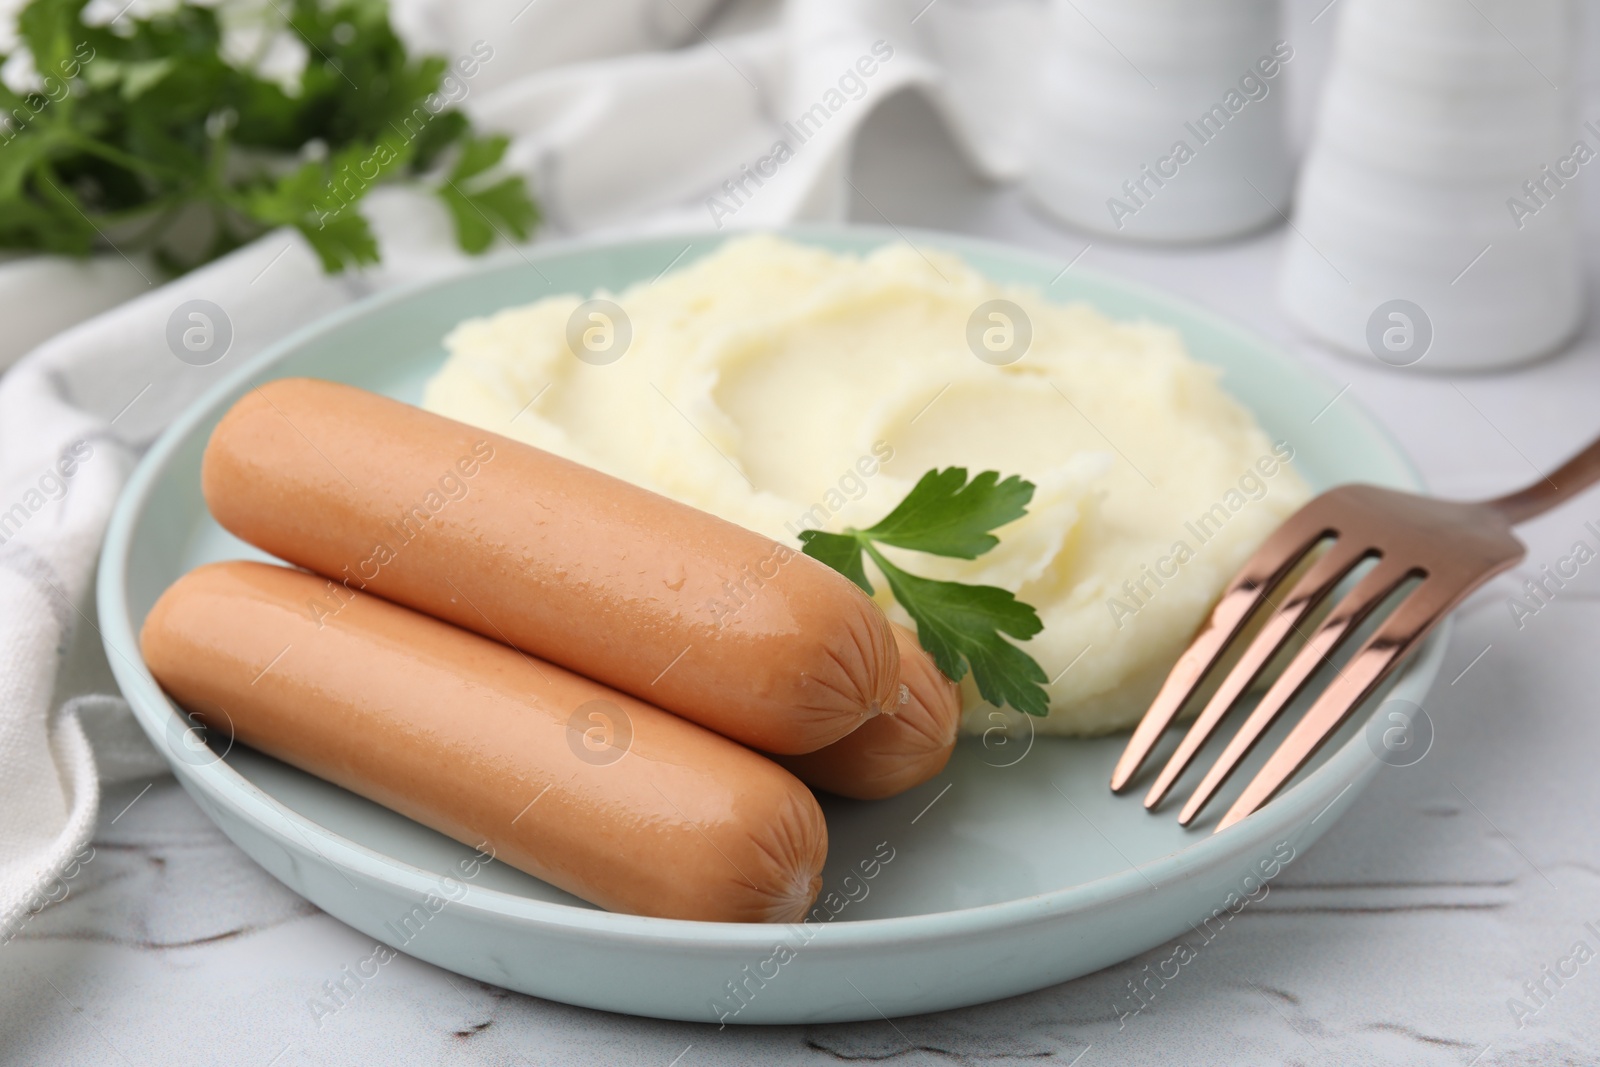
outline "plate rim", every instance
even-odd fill
[[[298,844],[274,822],[294,831],[324,864],[412,894],[425,894],[438,885],[440,876],[336,833],[275,799],[220,759],[190,765],[164,749],[157,739],[183,720],[158,686],[140,654],[124,590],[132,531],[168,459],[221,400],[313,338],[437,287],[477,275],[530,266],[577,252],[625,248],[664,240],[723,241],[760,232],[798,240],[876,238],[879,245],[916,239],[960,255],[967,250],[1034,267],[1056,266],[1047,253],[1006,242],[923,228],[809,223],[748,230],[693,227],[625,236],[580,237],[500,251],[469,267],[381,290],[305,324],[267,346],[207,388],[175,417],[139,461],[119,495],[106,531],[96,576],[96,603],[102,639],[114,675],[138,722],[186,789],[198,790],[288,849]],[[1180,882],[1189,873],[1225,863],[1263,840],[1283,836],[1303,805],[1285,801],[1333,795],[1329,808],[1353,786],[1364,783],[1379,767],[1359,735],[1351,737],[1305,777],[1225,833],[1207,833],[1160,857],[1096,879],[1004,901],[951,910],[811,926],[813,949],[844,950],[977,935],[1083,911]],[[719,923],[630,915],[541,900],[474,884],[454,906],[518,923],[589,938],[670,948],[745,950],[769,946],[774,931],[800,924]],[[1295,360],[1279,343],[1194,301],[1142,281],[1084,267],[1078,273],[1155,305],[1176,310],[1223,336],[1236,338],[1287,363],[1294,373],[1333,389],[1326,373]],[[1440,670],[1454,621],[1448,618],[1399,672],[1396,683],[1423,699]],[[1392,434],[1352,397],[1346,413],[1383,444],[1416,492],[1426,489],[1420,472]]]

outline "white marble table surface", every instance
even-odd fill
[[[1437,740],[1415,766],[1384,769],[1347,815],[1161,999],[1120,1027],[1111,1004],[1130,976],[1168,948],[1073,982],[996,1004],[888,1022],[761,1029],[717,1028],[615,1016],[508,993],[401,956],[345,1011],[319,1021],[309,1005],[341,967],[372,952],[371,942],[283,888],[222,836],[168,776],[108,794],[88,862],[64,902],[45,911],[0,952],[0,1063],[156,1065],[449,1064],[637,1064],[658,1067],[761,1063],[1082,1064],[1594,1064],[1600,1061],[1600,958],[1581,966],[1530,1019],[1516,1019],[1508,1005],[1583,940],[1600,951],[1600,708],[1600,567],[1590,567],[1519,630],[1506,603],[1525,577],[1562,555],[1600,513],[1599,492],[1525,527],[1531,553],[1522,568],[1474,597],[1461,613],[1446,667],[1427,704]],[[1389,428],[1443,495],[1490,494],[1534,479],[1600,428],[1600,332],[1592,327],[1562,356],[1507,375],[1442,377],[1347,360],[1303,342],[1280,316],[1273,295],[1278,260],[1294,232],[1281,228],[1238,243],[1196,250],[1146,250],[1095,240],[1081,262],[1161,286],[1251,325],[1336,382],[1329,401],[1364,404]],[[872,117],[854,163],[855,219],[961,231],[1013,241],[1073,260],[1087,239],[1042,221],[1017,193],[972,178],[923,103],[902,98]],[[1583,189],[1590,209],[1599,196],[1592,178]]]

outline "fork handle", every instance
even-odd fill
[[[1541,514],[1570,499],[1600,480],[1600,438],[1597,439],[1542,479],[1523,489],[1485,502],[1489,506],[1497,510],[1513,525]]]

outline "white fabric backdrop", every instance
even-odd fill
[[[846,202],[848,153],[855,130],[880,101],[911,85],[927,92],[981,173],[1014,178],[1026,163],[1028,49],[1037,47],[1043,16],[1036,0],[791,0],[783,8],[689,0],[394,0],[394,20],[413,48],[459,59],[486,45],[493,54],[456,93],[476,123],[514,136],[509,162],[531,180],[547,218],[546,237],[691,226],[756,226],[839,216]],[[142,737],[110,680],[92,614],[96,552],[115,498],[138,457],[167,423],[214,380],[286,332],[379,288],[462,269],[469,261],[456,251],[442,207],[411,190],[374,192],[366,206],[382,245],[383,263],[366,271],[327,279],[298,234],[278,232],[164,286],[149,265],[109,255],[84,265],[32,257],[0,263],[0,367],[16,362],[0,381],[0,943],[40,906],[94,825],[101,781],[157,773],[166,765]],[[179,304],[197,297],[217,303],[232,321],[233,346],[219,363],[199,368],[177,360],[166,344],[167,321]],[[724,186],[771,151],[781,137],[793,152],[759,188],[747,180],[736,201]],[[879,43],[872,74],[861,77],[855,63]],[[804,143],[784,128],[811,112]]]

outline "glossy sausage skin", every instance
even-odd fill
[[[145,621],[140,644],[150,671],[172,698],[209,728],[351,790],[606,909],[634,914],[705,921],[790,922],[805,915],[818,891],[828,842],[822,812],[805,786],[771,761],[695,724],[519,651],[370,595],[356,594],[336,613],[321,616],[309,609],[330,583],[305,572],[257,562],[204,565],[166,590]]]
[[[846,737],[816,752],[776,759],[811,787],[857,799],[881,799],[897,795],[936,776],[947,764],[956,742],[961,710],[960,688],[940,671],[909,630],[891,624],[898,647],[902,701],[885,714],[871,720]]]
[[[349,386],[308,379],[283,379],[254,388],[228,412],[214,431],[203,460],[202,485],[211,513],[227,530],[282,559],[518,647],[767,752],[813,751],[851,732],[896,696],[897,653],[885,617],[853,583],[815,560],[741,527],[533,447]]]

